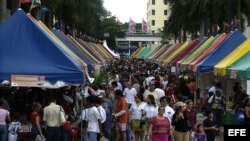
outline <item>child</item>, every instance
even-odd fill
[[[215,141],[215,137],[218,130],[218,126],[216,125],[216,121],[214,120],[214,116],[212,112],[213,111],[209,111],[208,110],[207,115],[208,118],[203,121],[203,123],[205,131],[207,137],[207,141]]]
[[[206,133],[204,132],[204,128],[203,124],[198,124],[196,128],[196,130],[197,130],[195,134],[195,139],[196,137],[197,141],[206,141]]]
[[[8,141],[17,141],[18,132],[21,130],[21,123],[18,121],[17,120],[19,116],[19,113],[14,113],[12,119],[13,117],[13,121],[9,124],[8,131],[9,131],[8,136]]]

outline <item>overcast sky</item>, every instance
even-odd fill
[[[120,20],[123,23],[128,22],[130,18],[135,21],[135,22],[140,23],[142,22],[142,18],[144,18],[146,21],[147,0],[104,0],[104,7]]]

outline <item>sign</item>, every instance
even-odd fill
[[[231,70],[230,77],[230,78],[235,79],[236,79],[237,75],[237,74],[236,70]]]
[[[250,136],[250,127],[247,125],[224,125],[224,140],[228,141],[226,140],[238,139],[243,141],[248,140],[248,139]]]
[[[29,75],[11,75],[11,86],[27,87],[43,87],[45,83],[45,76]]]

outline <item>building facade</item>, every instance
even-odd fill
[[[149,28],[149,32],[152,33],[161,33],[159,32],[163,31],[164,25],[166,25],[170,14],[170,8],[168,0],[147,0],[147,17]]]

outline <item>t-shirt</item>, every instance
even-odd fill
[[[217,126],[215,120],[211,120],[207,118],[207,120],[206,118],[203,122],[204,127],[213,127]],[[216,131],[212,130],[206,130],[205,132],[207,136],[215,136],[216,135]]]
[[[82,120],[87,120],[88,122],[87,132],[91,132],[100,133],[99,123],[98,120],[101,119],[100,115],[97,108],[96,107],[93,107],[86,109],[82,111],[81,118]],[[84,118],[86,117],[86,119]],[[85,115],[86,113],[86,116]]]
[[[165,109],[165,111],[164,116],[168,118],[170,121],[171,124],[172,118],[175,112],[170,106],[166,106]]]
[[[144,110],[146,113],[146,118],[150,119],[151,118],[155,117],[158,113],[158,106],[157,105],[155,106],[147,104],[146,104],[144,108]]]
[[[36,120],[35,120],[37,116],[40,117],[40,115],[38,113],[34,112],[31,114],[31,122],[33,126],[36,126]]]
[[[152,118],[152,119],[150,123],[153,125],[152,130],[152,134],[163,134],[167,135],[166,134],[168,135],[170,127],[171,126],[169,121],[168,118],[164,117],[164,119],[159,119],[156,117]]]
[[[9,132],[8,137],[8,141],[17,141],[17,134],[18,136],[17,132],[21,130],[21,123],[17,121],[18,122],[11,122],[9,125],[8,130]]]
[[[6,121],[5,123],[6,118],[9,114],[9,111],[8,111],[4,109],[0,109],[0,125],[6,125]]]
[[[140,120],[142,119],[142,114],[145,114],[141,112],[144,111],[144,108],[146,104],[145,102],[142,102],[138,105],[137,103],[133,103],[130,109],[129,110],[131,113],[131,119],[135,119]]]
[[[195,139],[196,137],[197,141],[206,141],[206,133],[202,132],[204,133],[197,133],[196,131],[195,135]]]
[[[118,117],[117,116],[117,120],[120,124],[127,123],[128,119],[128,106],[126,101],[125,98],[120,98],[117,103],[117,104],[116,108],[115,113],[119,113],[121,110],[125,109],[126,112],[122,115]]]
[[[125,94],[125,97],[128,103],[130,104],[135,103],[135,97],[137,93],[137,92],[135,88],[125,88],[123,94],[124,96]]]

